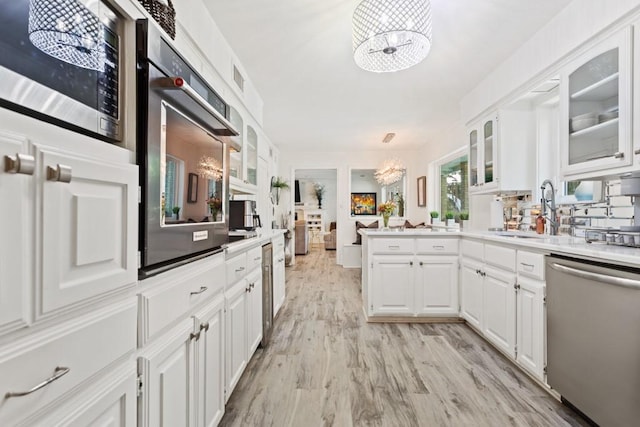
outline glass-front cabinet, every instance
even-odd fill
[[[562,77],[561,104],[562,111],[561,136],[561,165],[563,176],[597,174],[604,170],[613,169],[630,165],[633,159],[631,135],[631,59],[632,37],[631,28],[626,28],[605,40],[567,66],[566,70]]]
[[[497,146],[498,142],[497,125],[497,114],[494,113],[470,127],[467,132],[469,144],[469,184],[470,192],[486,192],[494,190],[497,186]]]
[[[230,115],[229,120],[240,133],[236,140],[242,146],[241,152],[231,151],[230,155],[229,170],[229,176],[230,192],[237,194],[255,194],[257,191],[257,175],[258,153],[258,135],[254,128],[250,125],[246,125],[240,113],[232,107],[230,107]]]

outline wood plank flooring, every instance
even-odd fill
[[[578,415],[555,400],[464,324],[367,324],[361,311],[360,269],[345,269],[335,265],[335,252],[314,248],[307,256],[296,256],[296,265],[286,269],[287,299],[275,323],[270,346],[257,351],[228,402],[221,426],[512,426],[580,426],[587,425]]]

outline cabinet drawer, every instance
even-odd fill
[[[414,239],[386,238],[373,238],[372,241],[372,247],[373,253],[401,253],[412,254],[414,251]]]
[[[284,241],[284,236],[280,235],[280,236],[273,238],[272,241],[274,249],[273,248],[274,252],[284,251],[285,242]]]
[[[0,351],[0,425],[13,425],[21,419],[40,410],[116,361],[135,351],[136,343],[136,304],[134,298],[115,309],[104,310],[63,325],[53,327],[42,333],[30,336],[21,342],[12,342],[6,351]],[[7,397],[7,393],[23,393],[31,390],[48,380],[48,384],[24,396]]]
[[[285,253],[282,249],[281,251],[274,251],[273,259],[273,263],[274,265],[278,263],[286,261],[285,260]]]
[[[545,270],[544,255],[542,254],[518,250],[517,255],[517,272],[522,275],[536,279],[545,280]]]
[[[485,244],[484,251],[485,263],[510,271],[515,272],[516,258],[516,250],[512,248],[508,248],[500,246],[488,244]]]
[[[261,266],[262,260],[262,247],[260,246],[249,250],[246,255],[247,259],[247,271],[251,271],[256,268]]]
[[[461,246],[461,250],[463,257],[467,257],[476,259],[481,261],[484,260],[484,244],[481,242],[466,240],[462,240]]]
[[[189,264],[144,281],[145,289],[139,294],[139,314],[140,318],[139,345],[143,346],[147,341],[184,316],[195,307],[222,292],[226,282],[224,256],[220,254],[209,257],[202,261]]]
[[[231,286],[241,279],[246,275],[247,271],[247,260],[246,253],[242,253],[226,261],[227,286]]]
[[[416,240],[417,252],[419,254],[458,254],[458,239],[440,239],[420,238]]]

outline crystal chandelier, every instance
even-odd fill
[[[352,20],[353,28],[353,42],[354,58],[357,65],[365,70],[375,72],[391,72],[406,69],[419,63],[427,56],[430,50],[432,41],[431,8],[429,0],[363,0],[355,9]]]
[[[197,173],[200,177],[214,181],[219,181],[222,177],[222,168],[220,162],[216,159],[212,157],[208,156],[203,156],[199,161],[196,170]]]
[[[48,55],[68,63],[84,68],[103,72],[105,66],[104,33],[104,26],[94,14],[83,5],[74,0],[30,0],[29,19],[28,27],[29,39],[33,45]]]
[[[389,185],[394,183],[400,180],[404,175],[405,171],[404,167],[399,160],[395,159],[391,159],[385,161],[381,167],[373,174],[377,182],[382,185]]]

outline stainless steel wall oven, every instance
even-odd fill
[[[138,147],[137,152],[142,188],[140,215],[140,240],[141,260],[140,277],[143,278],[218,251],[228,240],[228,171],[229,149],[239,150],[240,146],[231,137],[239,134],[228,121],[228,106],[220,97],[161,36],[159,31],[145,19],[137,22]]]

